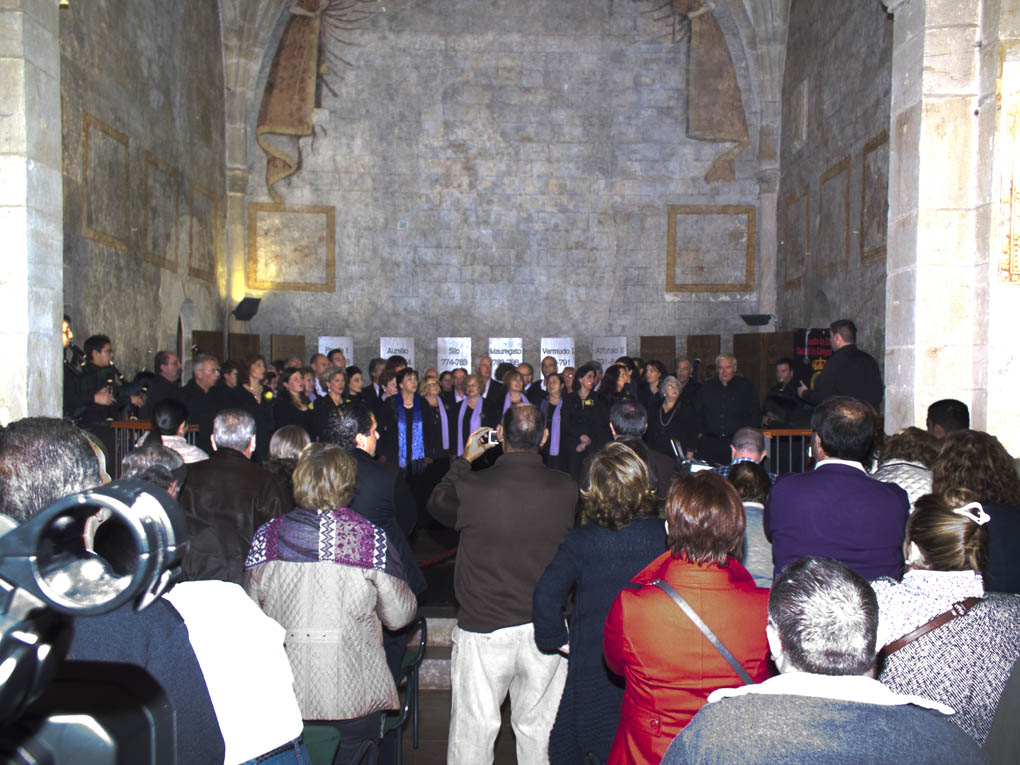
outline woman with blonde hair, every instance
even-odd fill
[[[1020,654],[1020,596],[986,592],[981,574],[988,562],[989,537],[995,522],[970,490],[960,489],[920,497],[908,522],[904,547],[907,569],[900,583],[885,577],[871,583],[878,599],[880,613],[877,645],[883,662],[878,679],[897,693],[922,696],[946,704],[957,712],[948,718],[981,745],[985,744],[1002,692]]]
[[[325,369],[320,376],[320,382],[327,393],[316,400],[311,419],[311,426],[309,432],[313,440],[321,440],[331,418],[335,416],[336,410],[351,400],[346,390],[347,375],[345,369],[331,365]]]
[[[315,443],[302,450],[293,475],[296,510],[263,525],[256,534],[245,564],[245,588],[266,614],[286,628],[285,648],[294,674],[294,686],[303,719],[323,722],[339,729],[342,737],[336,761],[347,763],[366,741],[379,742],[383,712],[399,707],[396,688],[386,663],[381,637],[382,626],[397,630],[411,621],[417,608],[416,600],[403,577],[400,560],[385,532],[347,507],[356,492],[357,464],[351,455],[337,446]]]
[[[568,676],[549,742],[550,762],[581,762],[590,751],[603,762],[608,755],[623,698],[623,690],[607,671],[602,660],[602,628],[612,602],[638,571],[667,548],[664,523],[654,516],[656,503],[644,462],[627,446],[613,441],[594,456],[591,463],[588,489],[582,492],[585,517],[590,521],[570,532],[533,593],[533,619],[537,646],[544,651],[569,650]],[[563,612],[570,590],[575,590],[573,615],[568,629]]]

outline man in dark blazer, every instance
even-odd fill
[[[812,446],[817,462],[813,472],[789,473],[778,478],[769,496],[764,513],[765,531],[772,543],[776,579],[788,564],[804,555],[834,558],[869,580],[882,576],[898,577],[903,561],[903,544],[910,504],[906,492],[895,484],[882,483],[868,476],[862,464],[870,458],[873,446],[875,421],[874,411],[866,402],[848,397],[833,397],[817,407],[812,418]]]
[[[876,360],[856,346],[857,329],[854,323],[846,318],[832,322],[830,326],[830,343],[834,353],[829,358],[810,390],[802,381],[798,387],[798,395],[809,404],[817,405],[834,396],[849,396],[866,401],[879,411],[884,394],[884,385]]]

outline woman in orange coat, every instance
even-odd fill
[[[742,502],[733,487],[722,477],[707,470],[673,484],[666,501],[668,549],[631,580],[641,589],[622,591],[613,604],[605,625],[603,650],[609,668],[627,680],[621,716],[608,761],[610,765],[628,763],[658,763],[673,740],[717,688],[744,685],[743,681],[676,603],[653,582],[660,579],[672,586],[693,608],[756,683],[770,677],[766,631],[768,591],[759,588],[736,557],[743,546],[745,519]]]

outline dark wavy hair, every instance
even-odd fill
[[[879,456],[879,464],[894,459],[907,460],[919,463],[929,468],[933,466],[938,456],[940,444],[935,436],[919,428],[911,426],[903,429],[885,439],[880,449]]]
[[[1020,506],[1020,482],[1013,459],[996,437],[982,431],[968,430],[959,430],[949,433],[942,441],[938,456],[933,466],[932,493],[939,494],[955,488],[964,488],[973,492],[977,501],[999,505]]]

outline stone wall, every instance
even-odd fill
[[[89,334],[102,333],[112,337],[120,369],[126,374],[143,365],[151,369],[154,351],[176,347],[178,319],[183,315],[186,330],[223,328],[225,277],[222,259],[224,180],[225,176],[222,50],[217,3],[203,1],[165,2],[158,0],[92,0],[72,3],[60,15],[64,205],[64,309],[73,319],[78,343]]]
[[[378,336],[414,335],[419,367],[435,363],[435,336],[473,336],[475,355],[490,336],[523,336],[526,358],[535,359],[541,336],[574,335],[579,359],[587,357],[592,335],[626,335],[634,354],[642,334],[685,336],[689,333],[721,332],[727,347],[731,333],[747,330],[738,315],[758,308],[757,227],[751,232],[751,275],[747,268],[745,235],[757,210],[757,102],[743,51],[726,3],[717,3],[714,12],[731,51],[749,133],[749,146],[735,159],[733,179],[708,183],[704,178],[719,155],[735,144],[687,138],[687,43],[673,43],[670,26],[647,13],[662,3],[577,0],[482,3],[471,0],[437,0],[427,3],[395,2],[340,36],[358,46],[329,44],[349,65],[327,58],[328,73],[319,83],[321,110],[314,113],[314,135],[301,139],[298,171],[273,187],[288,210],[262,206],[273,204],[266,183],[266,155],[256,144],[254,119],[275,47],[271,46],[252,110],[249,203],[248,293],[264,297],[258,314],[246,330],[261,333],[268,353],[270,333],[305,334],[311,352],[316,335],[353,335],[359,362],[378,354]],[[676,206],[676,259],[672,282],[734,284],[719,291],[667,291],[667,264],[669,206]],[[335,274],[330,267],[329,233],[335,234]]]
[[[834,318],[851,318],[858,324],[860,345],[881,360],[884,348],[889,105],[892,22],[879,0],[792,0],[784,81],[781,153],[781,180],[777,219],[780,242],[777,275],[779,324],[781,328],[826,327]]]

